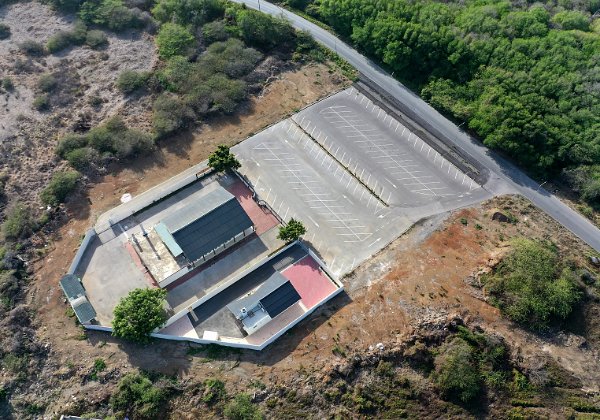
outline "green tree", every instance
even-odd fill
[[[162,59],[168,59],[176,55],[186,56],[190,54],[195,43],[195,39],[192,33],[184,26],[174,23],[168,22],[162,25],[156,38],[156,43],[158,47],[158,53]]]
[[[457,337],[444,345],[435,360],[435,370],[433,374],[433,379],[445,398],[451,399],[455,398],[465,403],[474,399],[481,391],[480,375],[475,361],[474,352],[471,346],[462,338]]]
[[[220,172],[232,169],[237,169],[241,167],[240,163],[230,151],[229,147],[223,145],[219,145],[216,150],[209,157],[208,161],[208,165],[214,169],[218,172]]]
[[[132,291],[125,297],[123,297],[114,309],[114,317],[112,322],[113,334],[114,336],[137,342],[145,343],[149,341],[149,334],[158,327],[162,326],[167,319],[167,315],[164,306],[166,291],[162,289],[136,289]]]
[[[241,9],[235,17],[243,39],[250,45],[265,49],[270,49],[274,47],[294,40],[295,33],[289,22],[282,18],[275,18],[269,15],[261,13],[257,11],[246,9]]]
[[[291,218],[289,222],[286,225],[279,228],[278,239],[282,240],[286,242],[291,242],[299,239],[302,235],[306,233],[306,229],[301,221]]]
[[[253,404],[249,395],[244,393],[242,393],[235,396],[233,400],[228,403],[224,410],[224,413],[227,418],[231,420],[260,420],[264,418],[258,407]]]
[[[40,197],[43,203],[47,205],[55,206],[63,202],[67,197],[75,188],[80,177],[78,173],[74,171],[68,171],[66,172],[59,172],[55,173],[47,187],[41,192]]]

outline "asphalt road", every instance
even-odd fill
[[[527,198],[544,211],[600,253],[600,231],[587,219],[569,207],[543,188],[514,165],[487,148],[479,141],[461,130],[415,94],[370,60],[327,31],[301,17],[268,2],[258,0],[231,0],[239,3],[243,3],[254,9],[259,9],[263,12],[287,18],[294,27],[310,32],[316,40],[328,48],[336,52],[381,89],[396,100],[404,113],[434,135],[449,142],[486,167],[490,172],[488,181],[484,187],[494,194],[511,193],[518,193]]]

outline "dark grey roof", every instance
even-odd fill
[[[188,260],[194,261],[212,251],[253,225],[251,220],[234,196],[221,187],[203,197],[199,200],[168,217],[162,221],[167,227]]]
[[[227,202],[236,198],[222,187],[218,187],[218,188],[172,214],[162,220],[172,234],[173,234],[182,229],[216,209]]]
[[[237,318],[240,314],[242,308],[246,308],[249,311],[255,307],[261,300],[289,281],[282,274],[274,270],[271,275],[267,278],[255,292],[250,295],[245,296],[228,304],[227,307]]]
[[[70,300],[72,300],[85,295],[85,291],[78,277],[72,274],[67,274],[60,280],[60,284],[66,296]]]
[[[74,311],[78,319],[81,324],[87,324],[96,317],[96,312],[89,301],[83,296],[71,302]]]
[[[290,282],[287,282],[271,293],[260,301],[262,305],[272,319],[274,318],[286,309],[301,299],[300,298],[299,294]]]

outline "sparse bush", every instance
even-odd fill
[[[227,395],[224,383],[218,379],[210,378],[204,381],[205,390],[202,399],[205,403],[211,405],[216,403],[225,399]]]
[[[456,398],[465,403],[469,402],[477,396],[481,391],[481,387],[479,373],[475,364],[474,352],[470,345],[460,337],[456,337],[444,345],[440,353],[435,360],[436,369],[433,375],[433,379],[445,398]]]
[[[70,31],[59,31],[52,36],[51,36],[46,45],[48,52],[52,53],[56,53],[73,45],[80,45],[85,42],[87,31],[86,25],[82,22],[78,21],[75,25],[74,29]]]
[[[56,151],[57,155],[64,159],[66,159],[67,154],[75,149],[79,149],[87,145],[87,138],[83,135],[73,134],[69,134],[60,139]]]
[[[145,342],[149,341],[149,334],[155,329],[163,325],[167,318],[167,315],[163,307],[166,291],[162,289],[135,289],[126,296],[122,298],[115,308],[112,324],[114,336],[137,342]]]
[[[250,396],[244,393],[237,394],[232,401],[227,404],[224,411],[224,415],[231,420],[259,420],[264,418],[258,407],[252,403]]]
[[[0,22],[0,40],[3,40],[9,38],[11,35],[11,31],[9,26],[5,24]]]
[[[304,234],[306,233],[306,229],[301,221],[291,218],[289,222],[286,225],[279,228],[279,232],[277,238],[282,240],[286,242],[292,242],[300,238]]]
[[[78,173],[73,171],[67,172],[59,172],[55,173],[47,187],[41,192],[40,197],[43,203],[47,205],[55,206],[63,202],[67,197],[75,188],[80,177]]]
[[[14,85],[13,80],[9,77],[7,76],[2,79],[1,85],[6,91],[10,92],[14,90]]]
[[[110,399],[110,404],[113,410],[118,411],[133,418],[139,418],[144,419],[157,418],[163,405],[168,398],[168,394],[165,390],[153,385],[152,381],[145,376],[139,373],[127,373],[119,382],[116,390]]]
[[[32,104],[35,109],[41,112],[44,111],[48,110],[50,107],[50,103],[49,98],[47,94],[40,94],[42,95],[37,95],[34,99]]]
[[[27,40],[19,44],[19,48],[26,54],[30,56],[41,56],[45,54],[45,50],[44,46],[40,43],[32,40]]]
[[[155,100],[153,107],[153,129],[158,139],[174,133],[184,128],[188,127],[191,122],[195,119],[195,114],[192,108],[181,99],[176,96],[167,94],[162,94]]]
[[[535,330],[545,330],[553,319],[564,319],[569,315],[582,296],[574,280],[574,274],[571,269],[562,265],[557,250],[552,244],[526,239],[521,239],[513,241],[513,250],[497,267],[494,273],[483,278],[486,286],[503,313],[516,322]]]
[[[192,33],[185,27],[177,24],[168,22],[162,25],[156,38],[156,42],[159,54],[162,59],[168,59],[177,55],[186,56],[190,54],[196,41]]]
[[[100,48],[108,44],[108,39],[106,35],[103,31],[97,30],[91,30],[87,32],[85,40],[85,44],[94,49]]]
[[[51,74],[43,74],[38,80],[37,86],[39,90],[40,90],[47,93],[53,91],[57,86],[57,81],[55,77]]]
[[[31,234],[35,225],[29,208],[19,203],[17,203],[8,211],[6,219],[2,225],[2,229],[4,236],[7,240],[14,241],[25,238]]]
[[[65,154],[65,158],[69,163],[72,167],[80,171],[85,171],[89,169],[94,165],[98,163],[100,159],[100,155],[97,151],[90,147],[83,147],[76,149],[72,150]]]
[[[118,88],[124,93],[128,94],[133,92],[143,87],[146,83],[149,77],[148,73],[138,72],[131,70],[124,70],[119,76],[116,83]]]

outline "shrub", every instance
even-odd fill
[[[130,9],[124,6],[122,0],[103,0],[99,1],[93,0],[88,0],[80,7],[79,16],[86,24],[94,24],[106,27],[111,30],[119,32],[131,28],[139,27],[143,25],[142,19]]]
[[[137,342],[145,342],[149,341],[149,334],[155,329],[163,325],[167,318],[167,315],[163,307],[166,291],[162,289],[135,289],[129,293],[126,297],[122,298],[114,310],[114,318],[112,324],[114,336]]]
[[[82,147],[70,151],[66,153],[65,158],[69,163],[72,167],[80,171],[84,171],[90,169],[91,166],[95,164],[100,161],[100,156],[98,152],[90,147]]]
[[[35,109],[41,112],[41,111],[45,111],[49,109],[50,107],[50,103],[49,98],[47,94],[40,94],[42,95],[37,95],[34,99],[32,104]]]
[[[143,87],[146,83],[148,79],[149,75],[148,73],[138,72],[131,70],[124,70],[119,76],[116,83],[118,88],[124,93],[128,94],[133,92]]]
[[[108,44],[108,39],[106,35],[103,31],[97,30],[91,30],[87,32],[85,40],[85,44],[91,48],[96,49],[104,46]]]
[[[224,2],[217,0],[158,0],[152,11],[153,16],[162,23],[171,22],[177,23],[182,25],[186,25],[190,24],[194,26],[199,26],[207,22],[223,17],[224,13]]]
[[[167,400],[168,396],[166,391],[156,386],[145,376],[139,373],[127,373],[119,382],[116,390],[110,399],[110,404],[113,410],[117,411],[121,411],[134,418],[156,418],[159,414],[163,404]]]
[[[87,28],[84,22],[78,21],[75,25],[74,29],[70,31],[59,31],[50,37],[46,45],[46,49],[51,53],[55,53],[73,45],[80,45],[84,43],[87,35]]]
[[[303,224],[299,221],[293,218],[292,217],[286,225],[279,228],[279,232],[277,238],[282,240],[286,242],[291,242],[299,239],[302,235],[306,233],[306,229]]]
[[[526,239],[513,240],[513,250],[497,267],[493,274],[484,278],[486,285],[500,309],[512,320],[535,330],[542,330],[547,328],[550,321],[555,318],[564,319],[569,315],[582,296],[576,285],[573,272],[566,267],[562,269],[556,248],[552,244]]]
[[[190,54],[195,43],[195,39],[192,33],[183,26],[170,22],[162,25],[156,38],[156,42],[159,54],[162,59],[168,59],[177,55],[186,56]]]
[[[225,171],[231,169],[238,169],[241,165],[227,146],[223,145],[219,145],[215,151],[209,155],[208,164],[209,166],[218,172]]]
[[[230,39],[225,42],[217,42],[210,45],[206,53],[198,61],[198,67],[205,69],[210,73],[223,73],[228,76],[234,78],[239,78],[249,73],[262,58],[262,54],[254,49],[245,47],[242,41],[238,39]]]
[[[227,395],[224,383],[218,379],[210,378],[204,381],[205,390],[202,399],[205,403],[211,405],[216,403],[225,399]]]
[[[444,397],[450,399],[456,398],[465,403],[470,401],[480,393],[481,388],[478,369],[475,364],[473,350],[469,344],[461,338],[456,337],[444,345],[440,353],[435,360],[435,371],[432,378]]]
[[[161,94],[156,100],[153,106],[153,128],[156,135],[159,139],[189,126],[190,122],[195,119],[195,114],[192,108],[181,99],[175,96],[167,94]]]
[[[294,40],[295,33],[289,22],[282,18],[277,18],[252,10],[246,9],[242,9],[236,14],[236,19],[243,39],[250,45],[256,46],[267,50]]]
[[[219,20],[217,21],[209,22],[202,27],[202,32],[203,38],[206,44],[211,44],[215,42],[224,41],[228,39],[230,35],[227,29],[225,22]]]
[[[75,188],[80,177],[78,173],[73,171],[67,172],[59,172],[55,173],[47,187],[41,192],[40,197],[43,203],[47,205],[55,206],[63,202],[67,197]]]
[[[14,90],[14,85],[13,80],[9,77],[7,76],[2,79],[1,85],[6,91],[10,92]]]
[[[57,155],[64,159],[65,159],[68,153],[76,149],[82,148],[87,145],[87,140],[85,136],[76,134],[68,134],[61,139],[58,143],[56,151]]]
[[[50,4],[55,10],[66,12],[74,12],[79,8],[80,4],[80,0],[44,0],[44,3]]]
[[[11,35],[11,31],[9,26],[3,23],[0,23],[0,40],[3,40],[9,38]]]
[[[576,10],[567,10],[556,13],[553,17],[551,21],[560,27],[565,30],[576,30],[589,31],[590,17],[581,12]]]
[[[221,111],[225,113],[230,113],[234,112],[238,105],[240,103],[245,99],[247,94],[245,81],[239,80],[233,80],[222,74],[215,74],[205,83],[211,93],[212,105],[211,111]]]
[[[253,404],[249,395],[241,392],[240,394],[236,395],[232,401],[228,403],[224,410],[224,415],[231,420],[258,420],[263,419],[263,415],[259,411],[258,407]]]
[[[29,208],[21,204],[17,203],[8,211],[6,219],[2,225],[2,229],[4,236],[7,240],[14,241],[25,238],[31,234],[35,225]]]
[[[37,88],[43,92],[50,92],[54,90],[57,86],[57,81],[55,77],[51,74],[44,74],[38,79]]]
[[[19,48],[26,54],[32,56],[41,56],[45,54],[45,50],[44,46],[40,43],[32,40],[27,40],[19,44]]]

